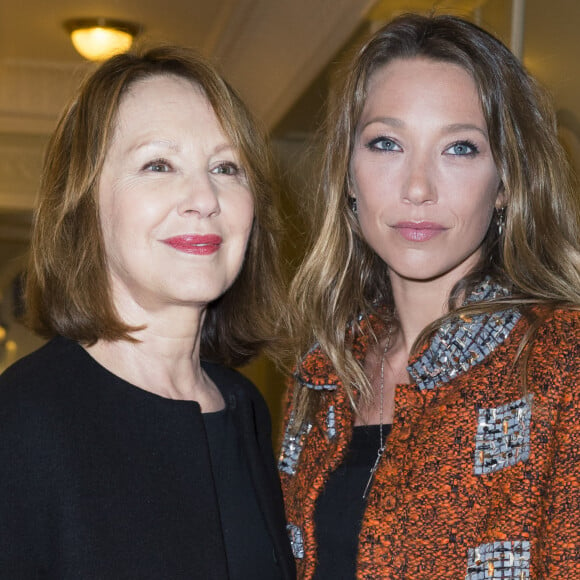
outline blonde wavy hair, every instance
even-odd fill
[[[350,348],[352,341],[361,331],[357,319],[368,317],[379,304],[392,314],[393,304],[387,266],[365,242],[349,202],[351,195],[351,178],[349,168],[355,133],[366,100],[368,83],[374,72],[394,59],[424,58],[457,64],[470,73],[476,84],[487,125],[492,153],[502,184],[506,200],[504,232],[500,235],[494,219],[484,239],[482,257],[474,270],[454,288],[449,299],[449,314],[428,327],[417,340],[415,349],[446,320],[460,313],[488,311],[505,308],[506,302],[518,306],[530,317],[533,305],[576,308],[580,303],[580,207],[573,174],[564,151],[557,138],[555,115],[549,98],[506,47],[497,39],[474,24],[449,15],[425,16],[410,14],[395,19],[373,35],[356,54],[348,66],[340,90],[330,104],[323,132],[323,159],[315,206],[308,211],[314,216],[310,249],[293,282],[291,292],[295,364],[316,341],[333,364],[355,408],[359,394],[368,401],[371,387],[361,366],[354,358]],[[510,289],[511,298],[458,310],[460,299],[487,276]],[[299,425],[316,410],[321,396],[297,384],[295,388],[295,426]],[[537,320],[524,342],[530,342]]]

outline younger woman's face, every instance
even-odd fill
[[[469,73],[458,65],[421,58],[395,60],[376,71],[369,80],[368,95],[356,133],[350,168],[361,230],[367,242],[388,265],[391,278],[421,281],[447,277],[452,284],[465,275],[477,261],[496,205],[501,205],[500,182],[492,154],[485,120],[474,80]]]

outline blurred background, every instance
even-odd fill
[[[312,195],[312,177],[316,169],[315,132],[324,112],[325,102],[332,89],[335,72],[350,50],[379,26],[401,12],[445,12],[457,14],[474,21],[501,38],[522,59],[526,67],[550,90],[556,104],[561,137],[577,170],[580,166],[580,35],[580,2],[573,0],[166,0],[162,3],[153,0],[26,0],[0,3],[0,370],[43,343],[17,321],[22,309],[20,283],[28,242],[44,147],[60,113],[80,81],[96,64],[82,57],[73,46],[66,21],[93,18],[121,20],[137,28],[137,44],[173,43],[194,47],[210,58],[239,92],[270,134],[285,182],[283,201],[288,230],[285,260],[290,271],[300,258],[304,236],[296,210],[303,196]],[[270,403],[275,426],[279,419],[280,402],[286,379],[267,360],[259,360],[242,370],[256,382]]]

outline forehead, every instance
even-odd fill
[[[378,103],[403,106],[411,99],[419,98],[423,102],[437,104],[437,100],[449,103],[450,107],[458,103],[469,105],[481,112],[481,104],[477,86],[472,74],[460,65],[455,63],[422,57],[396,58],[373,71],[366,82],[366,96],[364,104],[365,110]]]
[[[116,114],[113,119],[106,147],[111,148],[122,142],[137,140],[144,141],[161,138],[169,140],[191,138],[201,141],[232,141],[202,88],[196,83],[180,76],[167,74],[159,74],[135,81],[129,86],[121,97]]]
[[[181,112],[181,108],[175,108],[176,103],[182,104],[186,103],[206,109],[213,110],[202,88],[196,83],[190,80],[176,75],[158,74],[137,80],[127,87],[122,96],[118,105],[117,118],[136,112],[163,110]]]

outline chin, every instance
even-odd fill
[[[433,282],[439,280],[447,280],[453,285],[472,270],[473,264],[468,264],[465,260],[458,263],[448,264],[443,264],[435,268],[433,262],[414,265],[410,268],[408,263],[399,269],[393,268],[389,268],[390,272],[401,279],[411,282],[424,283]]]
[[[409,264],[401,265],[402,267],[398,268],[396,266],[389,266],[389,270],[393,276],[394,275],[402,279],[410,281],[425,282],[436,279],[439,277],[444,276],[447,271],[433,268],[433,264],[432,263],[426,264],[409,267]]]

